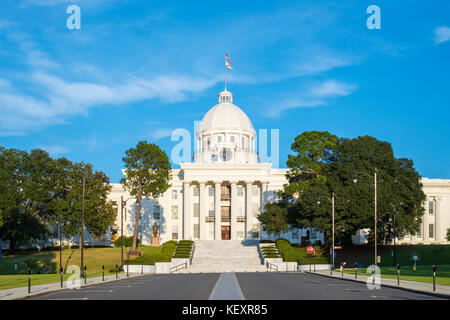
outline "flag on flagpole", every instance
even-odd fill
[[[233,68],[231,64],[231,59],[227,56],[229,55],[225,54],[225,64],[226,68],[230,69],[232,70]]]

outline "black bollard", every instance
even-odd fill
[[[433,269],[433,291],[436,291],[436,266],[434,263],[432,267]]]
[[[117,264],[115,265],[116,279],[118,279],[118,268]]]
[[[31,269],[28,269],[27,273],[28,275],[28,293],[31,293]]]
[[[87,281],[87,267],[85,264],[84,269],[84,282],[86,285]]]
[[[102,265],[102,281],[105,281],[104,276],[104,265]]]
[[[401,265],[397,264],[397,284],[399,287],[400,283],[400,266]]]
[[[355,268],[355,279],[357,279],[358,265],[357,263],[354,264]]]
[[[63,287],[63,269],[64,268],[60,267],[60,285],[62,289]]]

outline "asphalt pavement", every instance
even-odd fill
[[[28,298],[30,299],[51,300],[151,300],[204,300],[213,299],[233,300],[237,299],[256,300],[421,300],[440,299],[437,297],[384,286],[379,289],[368,289],[366,284],[339,279],[298,272],[289,273],[285,272],[265,272],[263,273],[197,274],[156,274],[77,289],[70,289]]]

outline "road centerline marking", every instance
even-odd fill
[[[219,277],[209,297],[209,300],[246,300],[242,292],[241,288],[234,272],[229,273],[222,273]]]

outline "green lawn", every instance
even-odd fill
[[[416,245],[408,249],[402,250],[397,250],[397,263],[401,266],[411,266],[415,263],[410,259],[413,253],[417,253],[420,258],[417,262],[417,265],[450,265],[450,245]],[[381,262],[379,265],[383,267],[393,266],[394,262],[391,254],[386,254],[381,256]],[[371,258],[361,263],[365,266],[373,264],[373,259]]]
[[[25,261],[33,259],[38,266],[32,268],[32,285],[42,284],[56,282],[60,281],[59,275],[55,273],[59,267],[59,250],[53,251],[26,253],[4,256],[0,265],[0,290],[9,288],[27,286],[27,274],[26,276],[27,267]],[[101,276],[102,272],[102,265],[105,265],[105,275],[115,273],[115,267],[116,263],[120,268],[121,260],[121,248],[110,247],[112,248],[84,248],[84,265],[86,265],[88,278]],[[62,251],[62,263],[63,267],[71,265],[81,266],[81,254],[79,249],[66,249]],[[142,246],[137,249],[144,252],[145,257],[151,257],[161,255],[161,247]],[[42,270],[43,264],[50,268],[50,273],[46,274],[37,274]],[[126,248],[124,248],[124,264],[127,258]],[[132,256],[130,259],[130,264],[139,257]],[[71,275],[64,274],[64,280]],[[13,269],[15,264],[17,264],[17,270]]]
[[[412,266],[402,267],[400,269],[400,280],[406,280],[429,283],[432,283],[432,265],[419,265],[415,271],[413,270]],[[450,285],[450,265],[438,265],[436,271],[436,283],[444,285]],[[397,267],[381,267],[381,277],[388,278],[397,279]],[[358,274],[364,275],[368,275],[365,268],[363,269],[358,269]],[[344,272],[354,274],[354,269],[344,269]]]
[[[298,247],[300,246],[290,244],[287,240],[283,239],[278,239],[275,243],[279,253],[283,257],[283,261],[290,262],[297,262],[300,264],[329,264],[329,256],[326,249],[318,247],[319,246],[315,247],[315,256],[307,253],[307,247]]]

